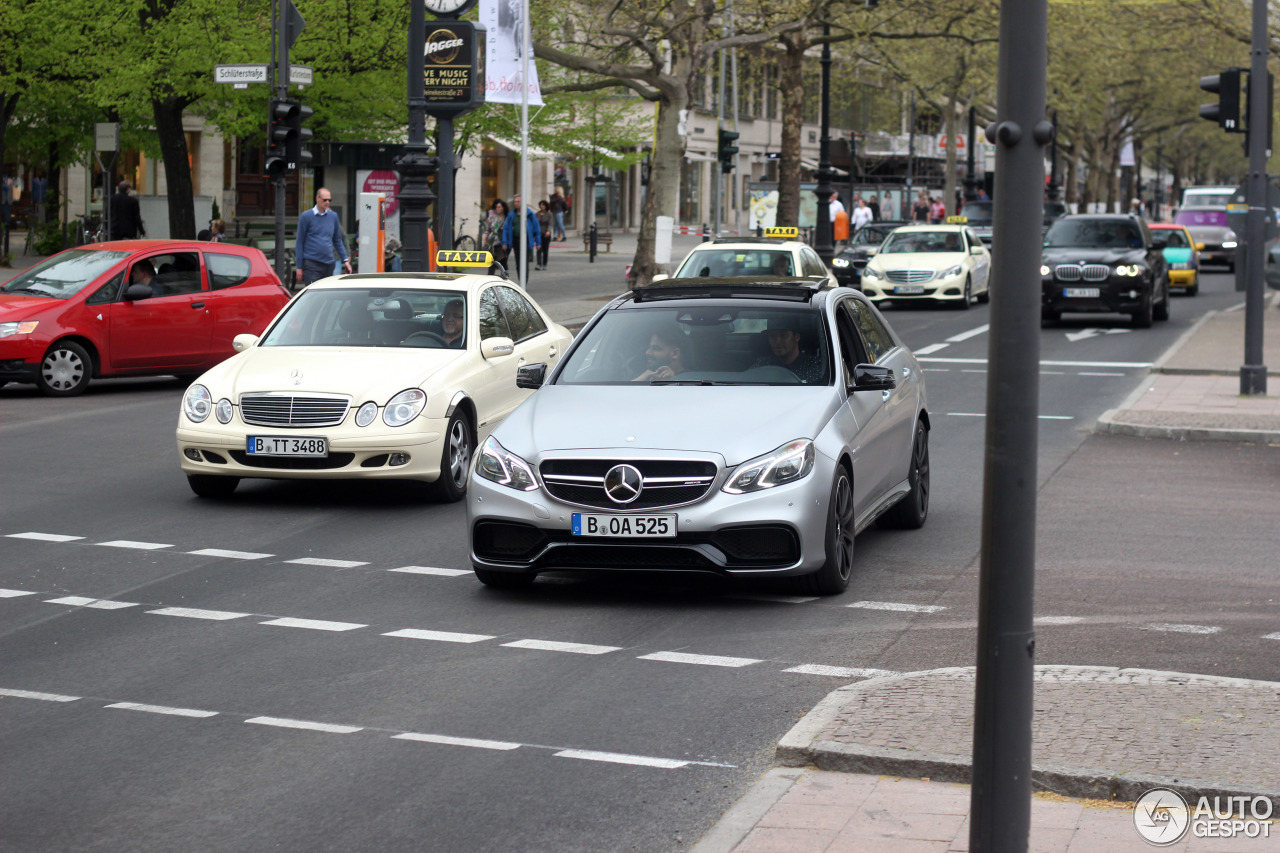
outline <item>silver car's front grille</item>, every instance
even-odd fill
[[[286,392],[270,392],[240,395],[240,418],[247,424],[262,426],[308,428],[335,426],[343,422],[351,405],[351,398],[345,395],[327,394],[296,395]]]
[[[715,480],[717,467],[714,462],[695,460],[646,459],[547,459],[540,464],[539,473],[548,492],[554,497],[568,503],[609,510],[647,510],[677,506],[694,502],[705,496]],[[636,468],[643,480],[638,496],[625,504],[610,498],[605,487],[606,474],[617,465],[626,465]]]
[[[1083,281],[1098,282],[1105,281],[1109,276],[1111,271],[1110,267],[1104,264],[1088,264],[1084,265],[1072,264],[1062,264],[1055,267],[1055,277],[1061,281]]]
[[[933,278],[935,274],[935,270],[923,269],[891,269],[886,271],[886,275],[888,280],[895,283],[916,284],[927,282]]]

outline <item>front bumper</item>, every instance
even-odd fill
[[[1198,278],[1198,271],[1194,269],[1186,270],[1169,270],[1169,278],[1171,286],[1176,287],[1188,288],[1196,285]]]
[[[1103,282],[1080,281],[1066,282],[1056,280],[1052,275],[1042,278],[1042,311],[1058,313],[1131,313],[1141,309],[1144,297],[1152,293],[1151,283],[1139,278],[1128,277],[1122,278],[1113,275]],[[1067,296],[1068,289],[1077,290],[1091,288],[1098,290],[1098,296]]]
[[[39,373],[40,365],[38,361],[29,362],[22,359],[0,359],[0,382],[36,383]]]
[[[734,495],[719,491],[727,472],[721,471],[706,496],[695,503],[671,508],[655,508],[637,512],[616,512],[571,504],[554,498],[543,488],[523,493],[473,475],[468,484],[468,526],[473,567],[487,570],[529,574],[558,570],[694,572],[731,576],[786,576],[812,573],[824,563],[827,506],[835,464],[818,453],[813,471],[799,482],[754,493]],[[672,538],[575,537],[572,532],[573,513],[619,514],[676,514],[678,534]]]
[[[900,284],[883,279],[875,279],[863,275],[861,290],[873,302],[888,300],[901,301],[939,301],[944,302],[961,300],[964,295],[964,275],[942,279],[935,279],[919,285],[908,285]],[[901,288],[911,288],[920,289],[918,293],[903,292]]]

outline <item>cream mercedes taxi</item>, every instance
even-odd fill
[[[799,240],[799,228],[778,226],[764,229],[764,237],[749,237],[719,238],[699,245],[693,249],[676,270],[674,277],[684,278],[705,277],[728,278],[747,277],[787,277],[827,282],[824,286],[837,287],[839,283],[833,272],[827,268],[813,248]],[[654,277],[655,282],[669,277],[661,274]]]
[[[199,377],[184,394],[177,431],[178,456],[193,492],[202,497],[228,497],[242,478],[397,479],[428,483],[442,500],[456,501],[465,494],[473,450],[531,391],[516,387],[516,370],[526,362],[554,365],[573,337],[509,279],[487,252],[445,252],[436,257],[440,272],[341,275],[313,283],[282,310],[260,336],[240,335],[234,339],[235,355]]]
[[[968,309],[974,300],[985,303],[989,298],[990,252],[979,237],[967,225],[964,217],[953,216],[944,224],[915,225],[898,228],[887,237],[877,253],[869,260],[862,274],[861,289],[873,303],[927,300],[940,303],[949,303],[961,309]]]

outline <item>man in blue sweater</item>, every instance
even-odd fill
[[[515,281],[520,282],[519,254],[520,248],[518,243],[520,228],[518,224],[519,218],[523,216],[525,220],[525,234],[527,250],[526,259],[534,256],[535,249],[541,242],[541,229],[536,217],[523,210],[521,195],[516,195],[513,200],[513,208],[508,214],[503,227],[502,243],[509,247],[508,260],[509,268],[514,274]]]
[[[337,214],[330,209],[332,193],[326,188],[322,187],[317,190],[315,207],[304,211],[300,216],[296,233],[295,254],[297,265],[296,277],[306,286],[317,280],[332,275],[336,257],[341,258],[343,267],[348,274],[353,271],[342,238],[342,234]]]

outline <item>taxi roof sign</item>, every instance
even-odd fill
[[[953,215],[946,217],[946,224],[966,224],[968,221],[968,217],[960,215]]]
[[[798,227],[790,226],[786,227],[782,226],[769,227],[764,229],[764,236],[767,238],[796,239],[799,235],[799,231]]]
[[[483,267],[487,268],[493,264],[493,258],[491,253],[487,251],[441,250],[437,252],[436,261],[437,266],[464,267]]]

